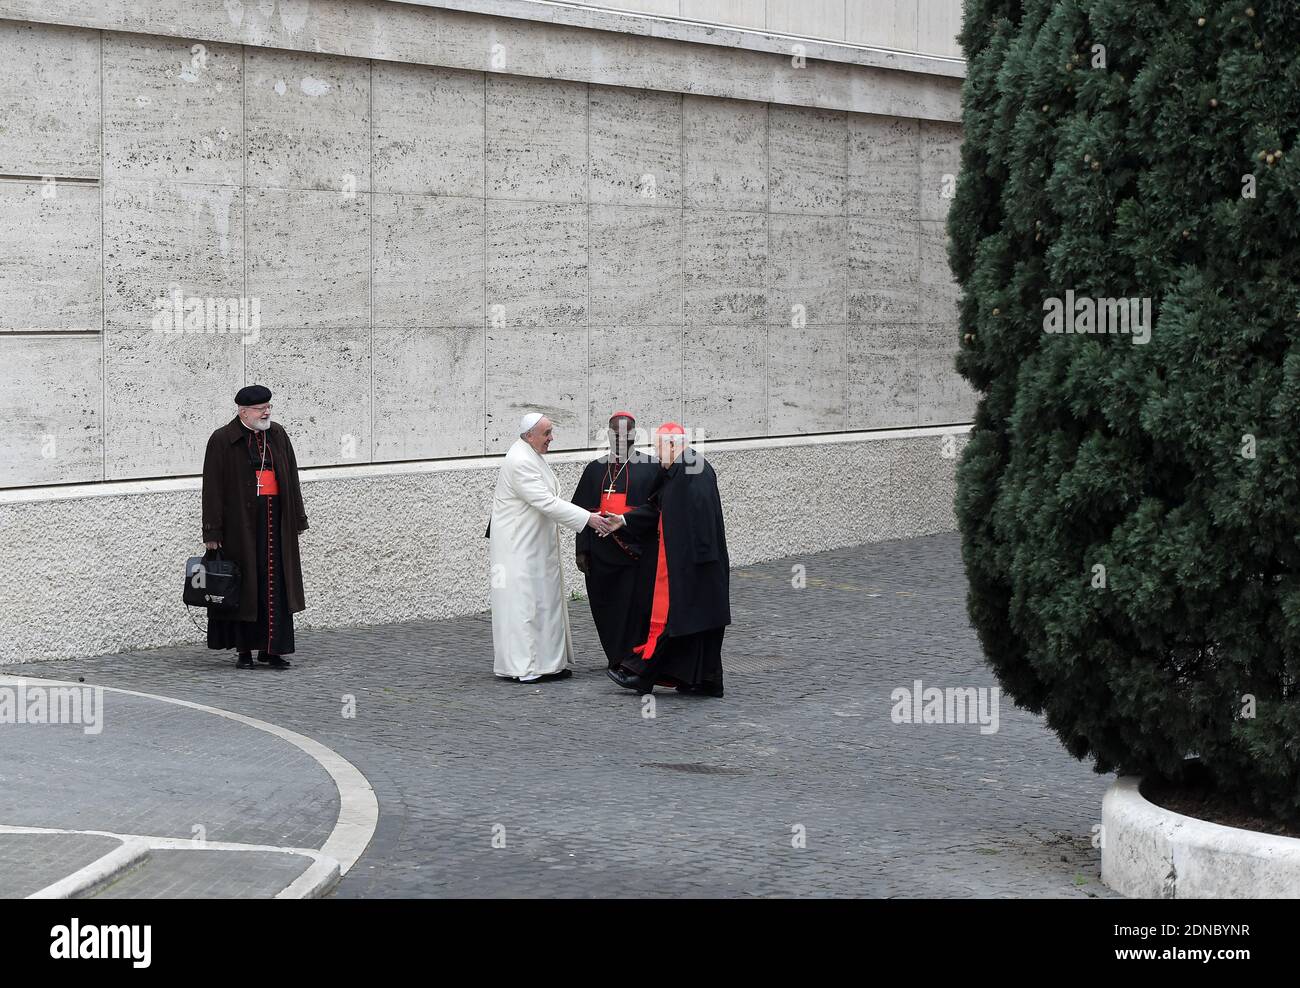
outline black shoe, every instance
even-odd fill
[[[653,693],[654,683],[646,678],[632,675],[620,667],[606,669],[606,673],[609,678],[618,685],[624,688],[636,691],[640,696]]]
[[[253,661],[251,653],[239,653],[237,658],[236,669],[249,669],[253,668]]]
[[[278,655],[266,655],[259,653],[258,660],[268,665],[273,669],[286,669],[291,667],[292,663],[288,660]]]
[[[554,681],[567,679],[573,676],[572,670],[568,669],[564,669],[556,673],[543,675],[539,681]]]

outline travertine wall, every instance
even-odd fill
[[[187,475],[199,471],[205,436],[230,415],[233,390],[253,380],[268,384],[305,466],[452,457],[503,452],[523,408],[544,408],[557,422],[560,448],[587,447],[613,407],[632,407],[647,424],[673,417],[717,439],[969,421],[974,402],[951,366],[958,335],[942,223],[959,157],[957,124],[158,36],[0,21],[0,337],[0,487]],[[176,295],[251,306],[259,318],[239,331],[165,333]]]
[[[678,17],[855,44],[869,45],[955,57],[961,54],[955,37],[961,29],[962,0],[600,0],[596,6],[638,13]]]
[[[0,663],[88,656],[201,639],[180,600],[184,561],[199,549],[199,480],[185,479],[0,492],[0,527],[5,547],[0,554]],[[294,620],[299,628],[373,624],[474,613],[488,607],[490,576],[484,532],[499,461],[450,460],[419,464],[362,466],[304,471],[303,492],[311,527],[301,538],[307,609]],[[952,530],[956,466],[967,428],[959,427],[809,439],[761,440],[717,444],[704,451],[718,473],[732,564],[738,566],[786,555]],[[551,456],[562,487],[572,491],[588,453],[574,452]],[[567,587],[581,592],[584,584],[573,563],[573,534],[563,529],[561,551]],[[490,646],[484,638],[485,660],[490,665]],[[855,507],[845,512],[846,495]]]

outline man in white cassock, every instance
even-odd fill
[[[490,525],[491,598],[495,675],[529,683],[545,678],[566,678],[571,675],[572,648],[559,548],[559,524],[578,532],[588,525],[604,536],[612,527],[602,516],[559,498],[559,481],[543,457],[554,437],[551,420],[534,411],[520,420],[520,438],[513,443],[500,469],[494,495]]]

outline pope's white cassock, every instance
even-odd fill
[[[559,550],[559,524],[579,532],[588,522],[589,512],[559,497],[559,480],[541,455],[521,438],[515,441],[506,456],[496,483],[490,524],[491,604],[496,676],[528,679],[571,668],[572,649]]]

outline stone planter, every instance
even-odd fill
[[[1129,898],[1300,898],[1300,839],[1270,835],[1211,823],[1169,811],[1146,800],[1139,790],[1140,777],[1128,776],[1116,779],[1103,798],[1102,882]]]

